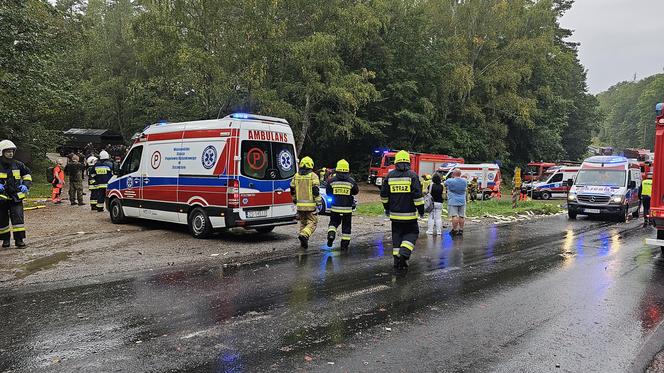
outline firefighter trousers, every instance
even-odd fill
[[[97,206],[96,204],[97,211],[104,211],[104,207],[105,199],[106,188],[98,188],[97,190],[96,188],[97,198]]]
[[[84,203],[83,202],[83,189],[82,182],[80,181],[74,181],[69,183],[69,198],[71,203],[73,204],[77,202],[80,204]]]
[[[24,222],[24,216],[23,203],[10,200],[0,201],[0,240],[8,240],[12,237],[10,235],[13,233],[14,240],[22,240],[26,237]],[[11,229],[10,226],[10,220],[11,222]]]
[[[409,258],[413,250],[417,239],[419,235],[419,228],[417,219],[403,222],[392,221],[392,226],[393,256],[401,256],[407,259]]]
[[[97,209],[97,190],[96,188],[94,189],[90,189],[90,202],[91,210],[94,211]]]
[[[333,241],[335,239],[338,227],[341,225],[342,229],[342,241],[351,241],[352,214],[346,214],[331,212],[328,230],[328,237]]]
[[[311,237],[316,229],[318,222],[318,215],[313,211],[298,211],[298,215],[300,223],[300,228],[299,235],[307,238]]]

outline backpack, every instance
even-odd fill
[[[54,181],[54,174],[53,176],[54,167],[48,167],[47,169],[46,178],[46,182],[50,184],[52,184]]]
[[[428,188],[428,192],[424,197],[424,209],[425,213],[429,213],[433,211],[434,207],[434,202],[433,198],[431,194],[431,184]]]

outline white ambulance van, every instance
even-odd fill
[[[594,156],[584,160],[578,173],[569,191],[568,198],[568,215],[570,219],[575,219],[577,215],[613,215],[618,217],[620,221],[626,221],[631,213],[633,218],[638,218],[640,209],[640,202],[639,193],[641,185],[641,170],[638,162],[618,156]]]
[[[449,164],[439,169],[442,179],[445,180],[451,176],[452,172],[456,169],[461,170],[461,177],[465,179],[469,182],[477,176],[479,189],[478,193],[484,201],[485,200],[489,199],[495,194],[499,194],[502,177],[499,166],[496,164],[485,163],[481,164],[459,164]]]
[[[294,224],[296,212],[290,193],[290,181],[297,171],[297,161],[292,130],[285,119],[247,114],[232,114],[221,119],[151,125],[138,137],[125,158],[117,175],[112,178],[107,189],[107,207],[114,223],[122,223],[128,218],[138,218],[183,224],[187,224],[192,235],[197,238],[209,237],[213,231],[236,227],[254,229],[262,233],[269,232],[279,225]]]
[[[549,176],[546,179],[541,181],[532,183],[532,197],[535,199],[541,199],[548,200],[552,198],[566,198],[569,190],[568,180],[575,179],[580,167],[581,166],[558,166],[549,168],[545,174]]]

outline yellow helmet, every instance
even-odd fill
[[[335,170],[338,172],[342,172],[346,173],[350,172],[350,169],[349,164],[346,160],[342,159],[343,160],[339,160],[336,166]]]
[[[314,168],[314,164],[313,159],[307,156],[303,158],[302,158],[299,165],[300,168],[305,168],[312,169]]]
[[[427,181],[432,179],[432,176],[428,174],[424,174],[423,176],[424,180],[428,180]]]
[[[404,150],[400,150],[402,151],[397,152],[395,158],[395,163],[410,163],[410,156],[408,152]]]

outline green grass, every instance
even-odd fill
[[[28,197],[31,199],[37,198],[41,199],[42,198],[50,198],[51,194],[51,190],[52,188],[50,184],[43,182],[33,182],[31,189],[30,189]]]
[[[520,201],[516,209],[512,209],[512,205],[511,200],[504,199],[498,200],[479,201],[467,204],[467,217],[482,217],[486,215],[491,215],[512,216],[530,211],[536,214],[541,215],[558,213],[562,210],[560,206],[564,201],[549,202],[539,201]],[[381,216],[385,213],[381,202],[373,202],[371,203],[361,203],[357,205],[356,215],[375,216]],[[446,203],[444,208],[447,208]]]

